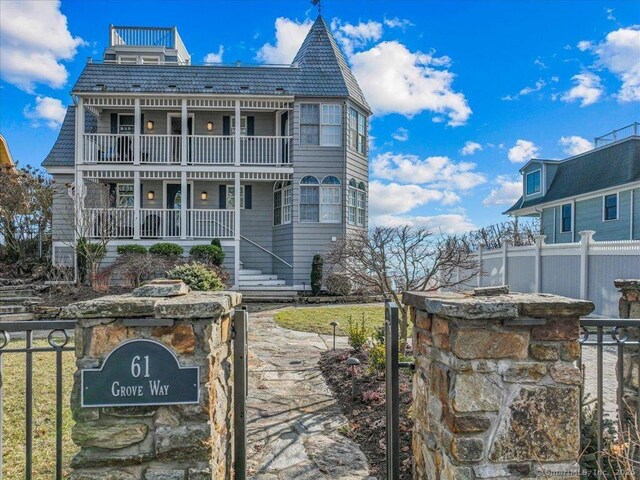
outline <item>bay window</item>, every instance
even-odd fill
[[[319,182],[317,178],[313,176],[306,176],[300,180],[300,222],[319,222]]]
[[[322,223],[339,223],[341,220],[341,182],[336,176],[327,176],[322,181],[320,196],[320,218]]]
[[[349,138],[350,136],[349,144],[351,148],[361,154],[365,154],[366,130],[366,118],[367,117],[354,108],[350,108],[349,131]]]
[[[332,146],[340,146],[342,143],[342,108],[340,104],[305,104],[300,104],[300,145],[307,145]]]

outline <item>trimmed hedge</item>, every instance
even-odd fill
[[[147,254],[147,250],[144,246],[136,244],[126,244],[117,246],[117,252],[119,255],[134,254]]]
[[[211,244],[213,245],[196,245],[191,248],[189,254],[191,258],[198,262],[220,266],[222,265],[225,255],[221,247]]]
[[[161,242],[153,245],[149,248],[149,253],[158,255],[169,256],[179,256],[183,254],[185,250],[181,246],[174,243],[166,242]]]

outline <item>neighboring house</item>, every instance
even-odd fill
[[[43,164],[58,186],[54,202],[53,225],[54,262],[71,256],[74,233],[72,192],[108,190],[108,206],[97,205],[89,194],[83,207],[93,225],[88,236],[98,236],[105,222],[113,226],[105,264],[113,260],[117,245],[131,243],[149,246],[160,241],[172,241],[188,248],[219,238],[226,253],[225,263],[236,287],[272,286],[298,288],[309,283],[312,258],[339,237],[367,227],[368,155],[367,123],[371,110],[323,18],[318,17],[290,66],[192,65],[190,57],[175,28],[110,27],[110,44],[101,63],[88,62],[72,90],[75,105],[69,107],[59,137]]]
[[[634,124],[597,138],[593,150],[562,160],[552,160],[532,159],[520,169],[523,186],[523,195],[505,214],[517,216],[540,217],[541,231],[546,236],[546,243],[567,243],[580,241],[579,231],[590,230],[596,231],[593,237],[595,241],[628,240],[640,239],[640,124]]]
[[[5,138],[0,134],[0,168],[14,170],[15,168],[15,163],[11,154],[9,147]]]

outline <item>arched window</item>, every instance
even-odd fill
[[[341,223],[341,202],[342,198],[341,191],[341,182],[336,176],[327,176],[323,178],[320,193],[320,221],[324,223]]]
[[[274,197],[273,206],[274,210],[273,221],[274,226],[291,223],[292,217],[292,183],[288,181],[286,182],[277,182],[274,186]]]
[[[319,182],[317,178],[313,176],[304,176],[300,182],[300,213],[299,222],[320,222],[319,209],[320,199],[319,192]]]

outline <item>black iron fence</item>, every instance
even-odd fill
[[[25,441],[24,446],[24,479],[31,480],[33,473],[33,450],[34,364],[34,355],[49,352],[55,352],[55,479],[59,480],[63,479],[63,410],[68,407],[68,398],[63,398],[63,352],[74,350],[73,338],[68,331],[74,329],[76,320],[64,321],[38,321],[4,322],[0,323],[0,478],[3,478],[3,413],[4,393],[6,385],[3,367],[3,361],[6,355],[22,355],[25,363],[24,428]],[[37,338],[44,341],[36,342]]]
[[[596,454],[597,474],[598,478],[606,478],[604,461],[605,437],[607,429],[605,425],[606,420],[605,412],[608,408],[607,401],[611,388],[611,379],[615,377],[616,388],[615,403],[616,418],[615,423],[618,439],[622,436],[636,434],[628,431],[635,419],[627,418],[628,411],[640,412],[640,395],[635,391],[636,398],[631,400],[636,405],[629,405],[625,395],[625,356],[630,363],[632,355],[637,355],[640,342],[637,337],[629,336],[629,329],[635,329],[636,336],[640,331],[640,319],[617,319],[583,318],[580,322],[582,332],[580,343],[582,347],[580,363],[583,370],[582,398],[583,402],[582,408],[593,402],[595,403],[596,439]],[[595,369],[592,362],[585,361],[585,347],[595,348]],[[615,357],[615,371],[607,370],[605,366],[605,357]],[[590,399],[584,390],[592,384],[595,379],[595,399]],[[637,377],[636,384],[640,386],[640,368],[635,371]],[[634,451],[626,451],[625,456],[634,455]],[[627,372],[633,373],[633,369],[627,367]]]

